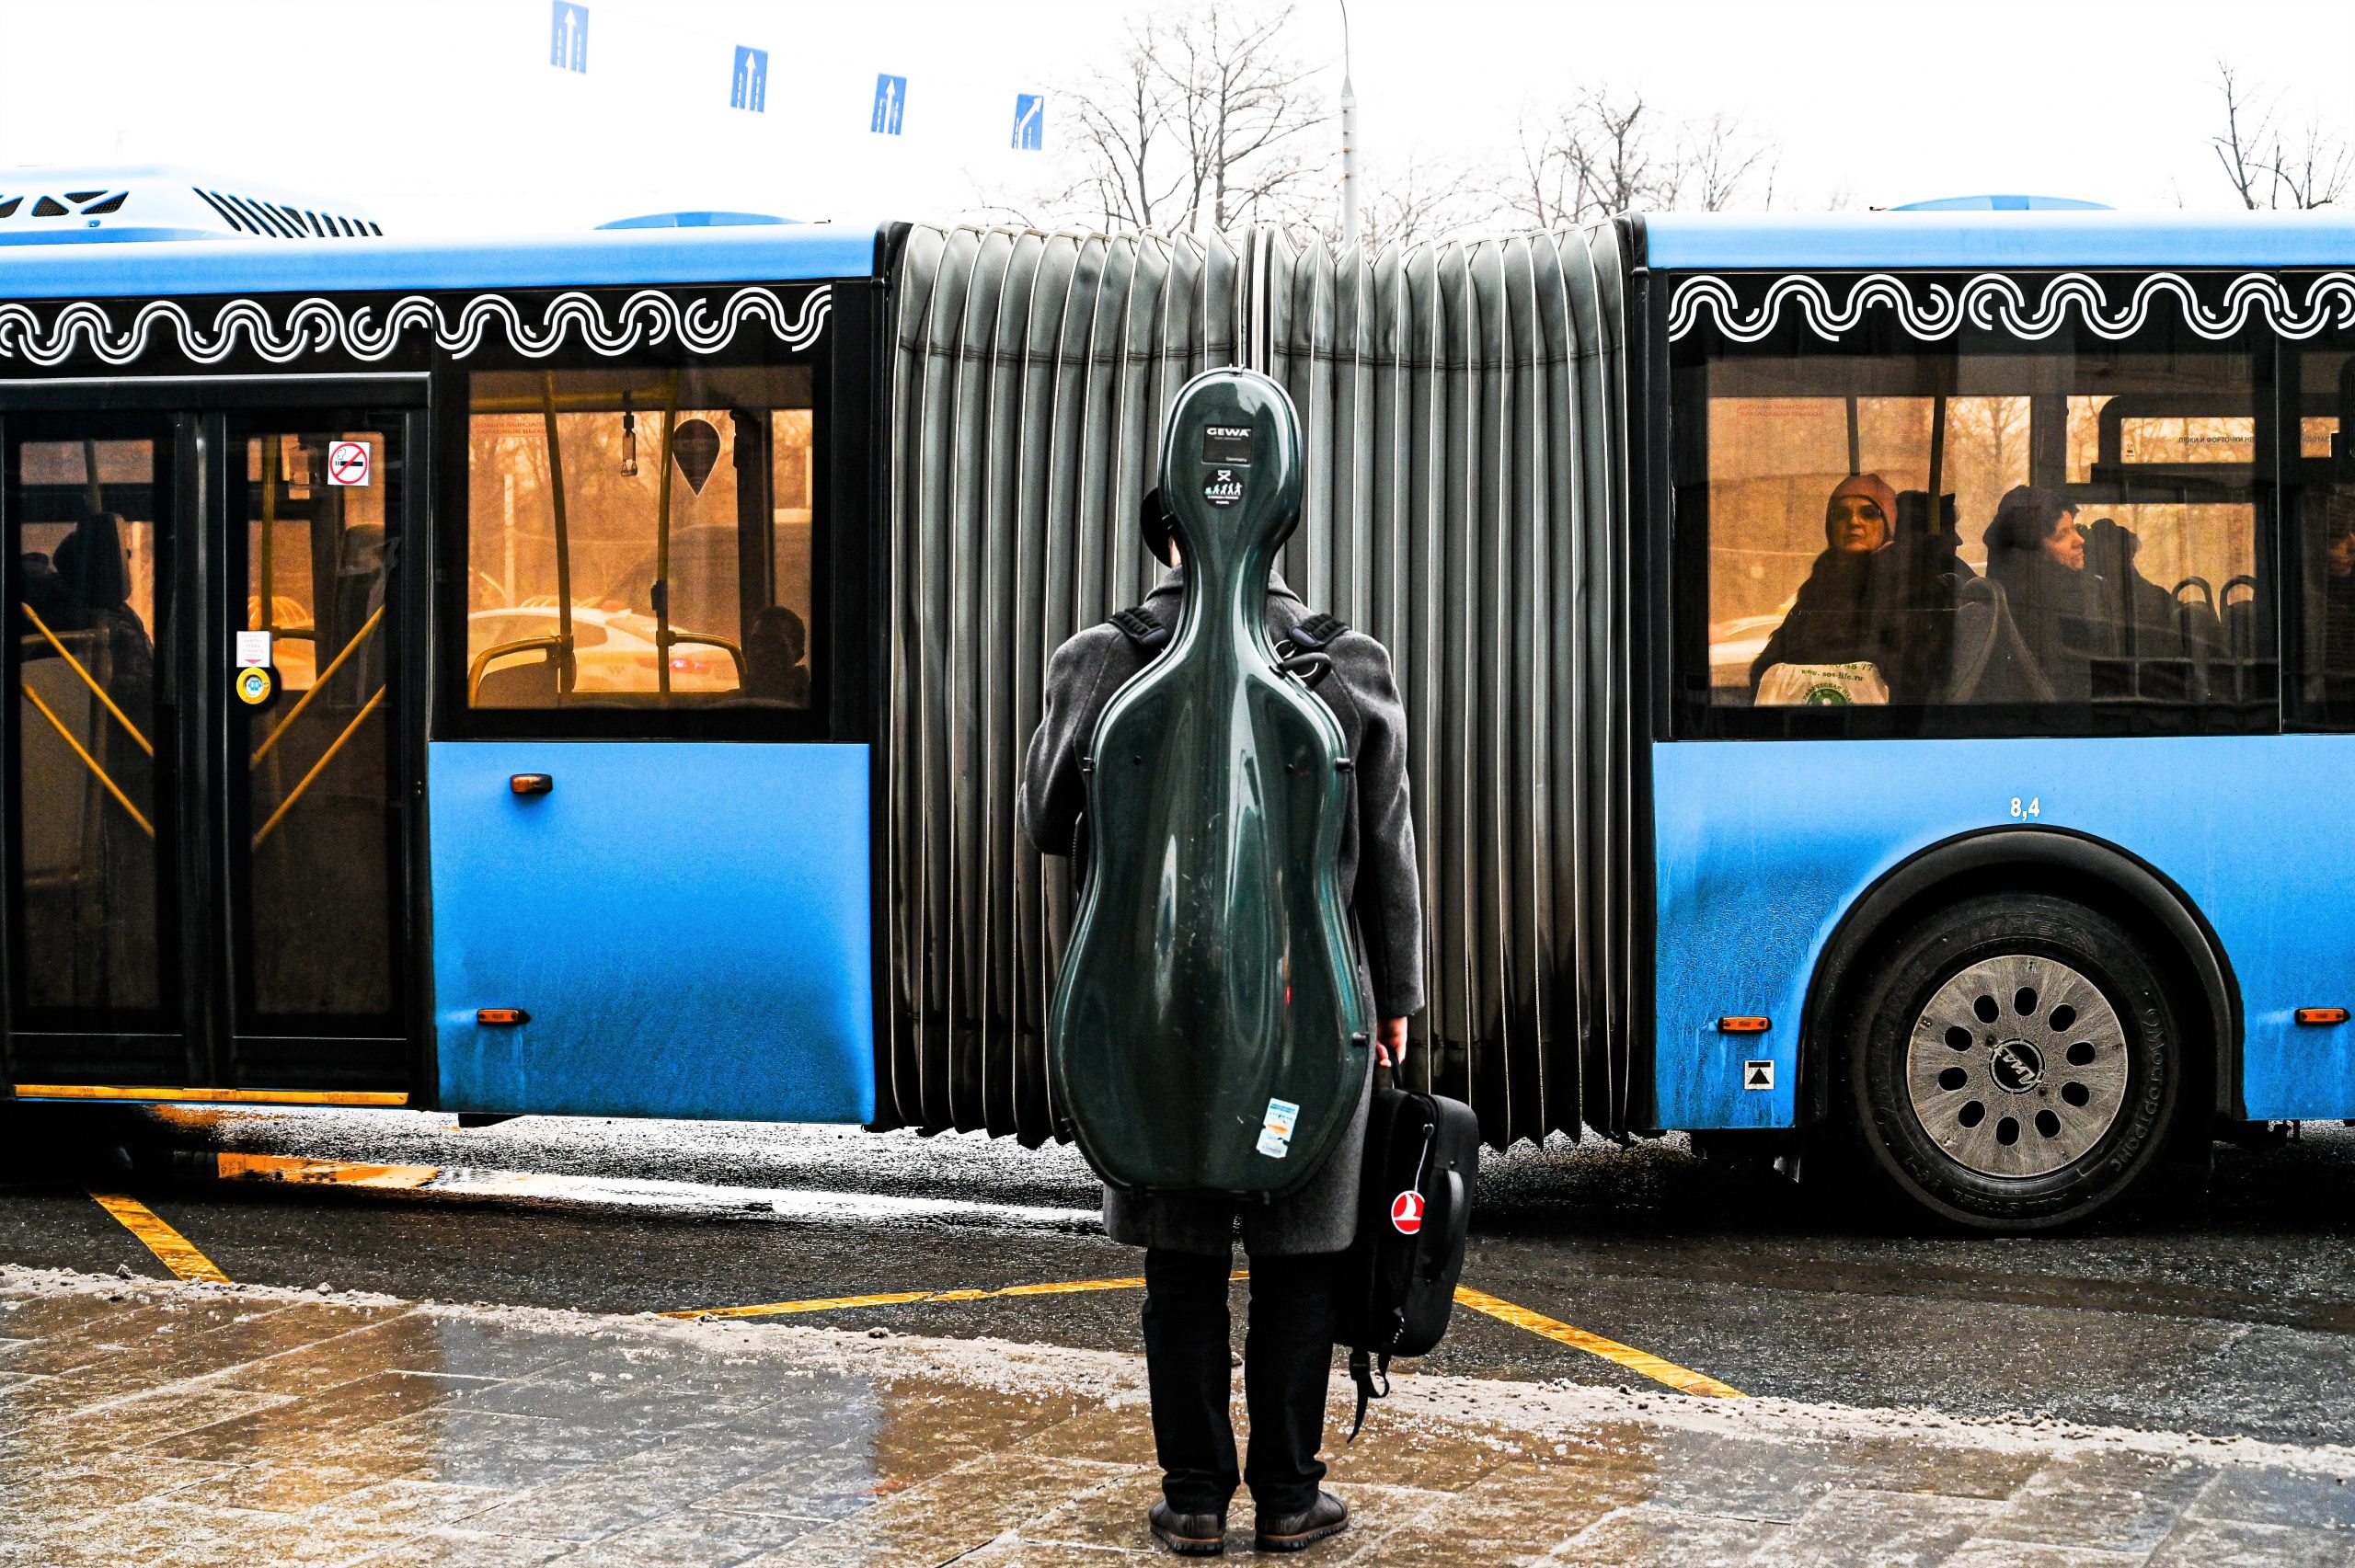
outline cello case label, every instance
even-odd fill
[[[1299,1105],[1278,1098],[1270,1098],[1257,1145],[1258,1151],[1262,1155],[1281,1159],[1288,1154],[1289,1145],[1299,1114]]]

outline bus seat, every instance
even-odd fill
[[[2233,659],[2244,661],[2255,658],[2258,653],[2257,582],[2253,576],[2238,575],[2227,580],[2221,594],[2223,601],[2222,618],[2223,645]],[[2246,597],[2235,600],[2233,596],[2239,589],[2246,589]]]
[[[515,708],[546,709],[558,705],[557,663],[553,656],[502,665],[484,672],[472,705],[478,708]]]
[[[1958,585],[1953,649],[1946,703],[2054,701],[2053,689],[2015,624],[2003,587],[1988,578],[1973,578]]]

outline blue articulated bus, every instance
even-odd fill
[[[1302,410],[1312,479],[1283,573],[1309,599],[1390,644],[1409,715],[1432,1006],[1416,1024],[1409,1075],[1473,1102],[1489,1139],[1689,1131],[1705,1150],[1782,1156],[1839,1144],[1947,1221],[2016,1230],[2068,1222],[2244,1126],[2355,1115],[2355,965],[2339,926],[2355,872],[2324,807],[2355,750],[2355,229],[2345,217],[1958,209],[1811,217],[1632,215],[1591,230],[1342,254],[1266,229],[1198,237],[687,221],[520,241],[407,242],[287,194],[103,170],[0,189],[0,589],[11,610],[0,875],[6,1082],[16,1097],[402,1105],[447,1111],[835,1121],[1054,1139],[1042,1029],[1073,889],[1021,841],[1011,806],[1049,651],[1151,584],[1134,521],[1168,400],[1196,370],[1248,363],[1283,381]]]

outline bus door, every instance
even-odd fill
[[[341,407],[222,406],[98,412],[38,409],[3,415],[8,680],[17,692],[5,739],[6,1076],[21,1095],[268,1098],[402,1104],[415,1060],[409,838],[415,776],[402,645],[408,590],[400,558],[411,521],[409,410],[363,405]]]

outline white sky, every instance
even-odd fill
[[[291,185],[365,206],[392,232],[569,229],[638,211],[711,206],[853,219],[952,216],[985,188],[1018,185],[1039,157],[1007,149],[1015,93],[1052,89],[1117,52],[1131,6],[1097,0],[591,0],[590,70],[584,77],[549,65],[550,0],[0,0],[0,165],[167,161]],[[1731,111],[1781,145],[1777,206],[1879,205],[1964,192],[2037,191],[2140,207],[2230,204],[2205,139],[2219,117],[2212,78],[2220,56],[2280,94],[2287,111],[2355,139],[2355,0],[1354,0],[1354,70],[1366,158],[1471,158],[1509,146],[1517,115],[1591,81],[1639,89],[1673,112]],[[726,107],[735,44],[770,50],[766,114]],[[1338,0],[1299,0],[1295,41],[1304,57],[1338,62]],[[877,73],[909,78],[905,134],[894,140],[867,130]]]

